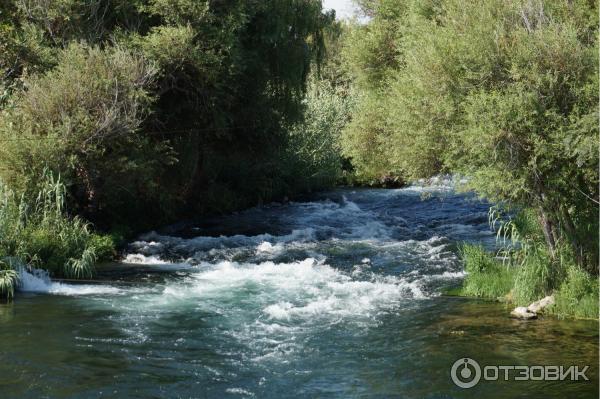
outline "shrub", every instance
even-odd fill
[[[116,256],[116,252],[115,248],[117,244],[115,242],[118,238],[112,235],[103,235],[92,233],[89,242],[90,246],[94,251],[98,261],[103,261],[112,259]]]
[[[563,317],[567,316],[597,319],[599,315],[598,290],[598,279],[578,265],[577,259],[570,245],[563,240],[558,241],[554,255],[551,256],[544,242],[544,238],[534,214],[528,210],[522,210],[509,221],[501,221],[501,217],[493,208],[490,214],[490,223],[493,227],[500,221],[498,232],[498,242],[503,244],[499,251],[506,257],[509,266],[505,266],[480,246],[465,244],[459,250],[468,273],[461,292],[463,295],[493,298],[504,295],[509,300],[520,306],[526,306],[552,293],[555,297],[555,304],[548,309],[549,313]]]
[[[14,290],[18,283],[19,279],[18,272],[12,268],[10,264],[4,261],[0,261],[0,297],[3,296],[8,300],[12,299],[14,295]]]
[[[514,288],[512,294],[512,298],[515,303],[519,305],[526,306],[533,302],[550,294],[557,283],[560,272],[560,265],[550,258],[547,251],[538,248],[527,253],[523,258],[521,265],[516,268],[517,272],[515,278]]]
[[[319,82],[313,79],[310,83],[304,103],[305,109],[305,120],[296,124],[290,129],[286,158],[283,162],[290,176],[287,181],[298,181],[299,188],[312,188],[327,187],[334,184],[340,179],[342,171],[342,161],[340,145],[340,133],[350,118],[351,99],[325,82]]]
[[[129,209],[125,206],[140,198],[150,202],[158,191],[157,177],[162,165],[171,162],[166,141],[154,140],[138,131],[149,111],[152,100],[148,93],[155,73],[154,68],[141,57],[118,47],[102,49],[81,44],[72,44],[60,53],[57,66],[45,74],[26,77],[24,83],[27,88],[14,97],[14,106],[0,113],[0,178],[13,189],[33,197],[43,184],[43,171],[47,168],[59,175],[69,191],[71,203],[80,206],[72,210],[88,215],[119,212],[126,214]]]
[[[555,305],[549,309],[551,313],[561,316],[574,316],[578,317],[598,319],[599,315],[599,286],[598,279],[590,275],[579,267],[573,264],[567,268],[566,274],[566,278],[555,293]]]

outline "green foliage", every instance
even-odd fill
[[[306,181],[287,182],[292,167],[280,167],[281,156],[298,153],[286,147],[299,138],[290,138],[290,129],[303,119],[306,80],[312,68],[324,61],[325,31],[333,23],[332,14],[323,14],[320,0],[191,1],[187,0],[92,1],[64,0],[52,2],[36,0],[20,1],[9,0],[0,7],[0,117],[0,177],[15,191],[29,195],[39,189],[41,171],[48,167],[65,182],[70,209],[106,229],[125,224],[141,229],[193,213],[230,210],[306,189]],[[225,191],[232,201],[211,200]],[[294,166],[306,165],[293,159]]]
[[[502,297],[520,306],[526,306],[548,295],[555,295],[555,304],[546,311],[564,317],[598,318],[598,278],[580,267],[571,246],[564,240],[557,243],[554,256],[550,253],[534,212],[530,209],[523,209],[511,217],[503,213],[499,206],[490,209],[490,227],[497,229],[497,242],[501,245],[497,253],[503,260],[497,260],[492,253],[487,252],[480,246],[465,244],[460,248],[460,254],[468,273],[461,291],[462,295],[492,298]]]
[[[38,190],[41,184],[38,180],[46,167],[61,176],[80,212],[105,214],[112,212],[107,205],[124,207],[120,211],[126,211],[125,204],[139,197],[155,198],[158,186],[153,178],[161,166],[170,161],[169,148],[165,141],[158,141],[139,133],[141,124],[147,114],[152,101],[147,91],[156,71],[141,57],[119,48],[104,50],[74,43],[61,53],[57,67],[44,75],[34,76],[24,80],[28,90],[15,97],[15,106],[4,111],[0,120],[0,140],[4,141],[0,149],[0,174],[5,182],[18,191],[30,194]]]
[[[294,125],[290,130],[289,142],[286,148],[286,158],[282,162],[290,172],[289,181],[296,181],[295,186],[306,189],[332,186],[342,178],[342,165],[343,161],[339,144],[339,134],[348,121],[352,106],[351,97],[330,86],[328,82],[321,82],[314,80],[310,82],[308,91],[304,101],[306,106],[304,120]]]
[[[460,248],[460,256],[465,265],[465,269],[467,273],[461,293],[462,295],[496,299],[506,297],[513,285],[514,279],[514,271],[511,265],[505,264],[486,251],[483,247],[469,244],[463,244]]]
[[[555,259],[560,242],[568,243],[580,266],[596,275],[598,271],[598,124],[598,42],[597,38],[598,6],[596,2],[509,1],[497,0],[473,3],[467,7],[459,0],[417,0],[390,7],[394,0],[361,2],[373,19],[365,26],[354,26],[348,37],[345,53],[358,93],[358,114],[343,132],[341,145],[361,175],[374,178],[383,173],[395,174],[410,179],[448,171],[469,177],[469,186],[490,200],[533,210],[551,258]]]
[[[204,0],[152,0],[143,8],[153,14],[162,17],[167,23],[177,25],[181,24],[205,22],[206,18],[210,17],[210,1]]]
[[[0,260],[0,296],[4,296],[8,302],[14,297],[15,288],[18,284],[19,280],[19,276],[17,271],[11,268],[10,263],[6,262]]]
[[[573,264],[567,268],[566,278],[555,293],[555,304],[550,308],[550,312],[562,317],[569,316],[598,319],[600,315],[599,312],[599,288],[598,279],[593,277],[577,266]]]
[[[551,255],[544,241],[544,237],[533,212],[529,209],[520,210],[513,218],[503,219],[505,216],[497,206],[490,209],[490,225],[497,228],[497,242],[503,245],[497,252],[504,256],[510,264],[514,265],[514,285],[510,294],[511,300],[520,305],[525,306],[537,300],[550,294],[558,285],[564,273],[566,259],[570,256],[569,248],[565,245],[559,248],[560,257],[556,258]]]
[[[546,251],[540,250],[528,252],[523,258],[521,265],[518,267],[512,294],[512,300],[517,304],[521,306],[526,306],[533,302],[550,294],[555,287],[559,279],[560,273],[559,265],[554,263]]]
[[[362,182],[367,182],[378,179],[388,174],[399,174],[402,172],[390,164],[394,161],[387,157],[382,157],[381,154],[387,151],[385,147],[384,137],[380,133],[386,130],[385,110],[378,95],[369,93],[365,94],[359,93],[356,98],[357,103],[352,114],[356,115],[344,130],[340,140],[343,153],[346,157],[352,159],[357,181]]]
[[[352,120],[342,132],[341,143],[343,154],[351,159],[356,173],[357,181],[365,183],[390,175],[402,177],[403,171],[398,159],[390,158],[388,144],[390,128],[387,115],[394,110],[389,106],[386,97],[389,84],[402,62],[400,55],[399,40],[404,29],[403,18],[406,10],[405,1],[386,0],[378,2],[370,2],[362,4],[365,11],[373,17],[370,23],[363,25],[357,23],[350,26],[343,39],[342,59],[348,72],[352,79],[356,104]]]
[[[136,1],[124,0],[110,0],[106,1],[94,0],[25,0],[21,1],[7,1],[13,4],[17,24],[29,24],[41,31],[49,46],[63,46],[70,41],[79,40],[84,40],[90,43],[95,43],[108,39],[111,32],[117,26],[125,28],[140,22],[137,16]]]
[[[92,248],[96,258],[96,261],[105,261],[114,259],[117,255],[116,248],[119,243],[119,237],[115,235],[107,235],[92,233],[89,238],[89,246],[91,250]]]
[[[47,173],[37,195],[33,198],[19,197],[4,185],[0,185],[0,258],[3,270],[14,270],[17,264],[26,265],[47,270],[53,275],[79,278],[92,276],[95,261],[111,258],[116,253],[110,238],[91,233],[89,225],[77,217],[67,217],[65,206],[66,189],[60,180]],[[14,273],[6,271],[3,275],[6,281],[15,281]]]

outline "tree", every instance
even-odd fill
[[[156,169],[169,162],[169,149],[165,141],[155,141],[140,132],[141,125],[148,113],[152,100],[148,91],[154,80],[155,69],[141,57],[119,48],[101,49],[75,43],[60,53],[57,67],[45,74],[26,78],[24,82],[27,89],[15,97],[14,106],[4,111],[0,120],[0,139],[4,143],[0,148],[0,172],[3,181],[21,192],[37,192],[45,168],[62,177],[82,213],[87,214],[110,212],[110,207],[121,206],[138,198],[153,197],[152,192],[157,189]]]
[[[302,119],[307,78],[313,65],[318,65],[324,54],[323,30],[333,22],[333,14],[323,14],[320,0],[235,1],[147,0],[135,1],[13,0],[0,8],[0,31],[8,33],[0,38],[2,81],[0,104],[5,106],[0,122],[1,138],[9,143],[1,149],[2,176],[14,189],[32,189],[46,165],[66,181],[74,208],[95,222],[136,224],[147,214],[159,215],[158,220],[166,222],[185,212],[227,211],[293,192],[277,164],[289,143],[289,128]]]
[[[355,78],[356,86],[366,93],[358,108],[376,110],[379,114],[363,112],[344,132],[344,147],[357,166],[374,174],[386,169],[410,178],[423,177],[446,171],[463,174],[470,177],[470,187],[489,199],[520,208],[532,208],[536,210],[550,255],[556,253],[558,242],[568,242],[580,265],[585,265],[589,271],[597,272],[598,256],[598,155],[598,115],[597,4],[583,1],[495,1],[477,2],[466,7],[458,0],[405,2],[407,12],[391,15],[385,12],[385,1],[376,2],[373,21],[366,27],[355,27],[357,44],[350,43],[349,53],[359,55],[350,61],[359,66],[374,64],[376,68],[369,68],[366,78],[357,73]],[[370,32],[386,30],[376,37],[393,37],[388,47],[372,46]]]

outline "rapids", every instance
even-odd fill
[[[598,395],[597,322],[568,322],[544,319],[530,324],[509,319],[504,305],[442,296],[443,289],[458,286],[465,275],[456,253],[460,241],[478,242],[492,249],[496,240],[486,221],[489,205],[468,194],[455,194],[453,181],[439,179],[434,185],[416,185],[399,190],[341,189],[287,204],[270,204],[222,217],[205,219],[200,223],[187,223],[143,235],[130,244],[122,262],[99,270],[100,283],[70,284],[55,282],[39,271],[21,273],[21,295],[13,306],[0,308],[0,398],[79,397],[185,397],[212,398],[243,397],[271,398],[296,397],[507,397],[524,394],[552,397]],[[451,363],[466,355],[486,364],[589,364],[592,383],[550,382],[485,382],[470,390],[460,390],[449,380]]]

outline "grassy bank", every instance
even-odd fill
[[[33,267],[47,270],[51,276],[75,278],[85,278],[93,275],[95,262],[113,257],[115,253],[114,239],[110,236],[94,233],[90,225],[78,217],[70,217],[65,208],[65,188],[61,181],[46,173],[41,190],[32,198],[16,194],[5,186],[0,184],[0,297],[9,300],[13,298],[15,289],[19,286],[19,276],[18,269],[22,267]]]
[[[548,295],[554,295],[555,303],[544,311],[562,317],[599,318],[599,296],[598,269],[591,263],[579,262],[566,235],[556,235],[555,247],[551,249],[546,243],[540,220],[533,209],[522,209],[511,216],[502,212],[499,207],[492,207],[490,211],[489,218],[490,226],[497,231],[497,241],[499,249],[495,253],[487,251],[481,246],[469,244],[463,244],[460,251],[467,275],[459,295],[505,300],[518,306],[526,306]]]
[[[464,262],[467,275],[462,288],[456,293],[460,295],[503,300],[523,307],[548,295],[554,295],[556,303],[547,309],[547,313],[562,317],[590,318],[599,319],[599,289],[598,278],[581,269],[566,248],[562,248],[560,253],[552,257],[545,251],[541,250],[525,253],[521,249],[510,256],[501,258],[479,246],[466,244],[462,246],[460,254]]]

